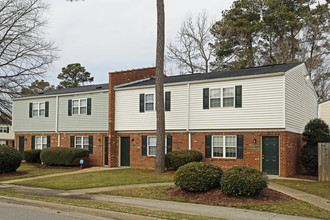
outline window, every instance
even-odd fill
[[[210,89],[210,107],[213,108],[217,107],[221,107],[221,89],[219,88],[215,88],[217,89]]]
[[[223,88],[223,107],[234,107],[234,97],[235,93],[234,91],[234,87],[229,87],[231,88]]]
[[[6,145],[7,144],[6,141],[1,140],[0,143],[0,145]]]
[[[42,150],[46,148],[47,148],[47,136],[36,136],[35,139],[35,149],[39,149]]]
[[[87,100],[85,97],[84,99],[80,99],[72,100],[72,113],[75,114],[87,114]]]
[[[38,103],[33,103],[32,106],[32,113],[33,117],[38,116],[45,116],[45,102],[36,102]]]
[[[0,127],[0,133],[7,133],[7,131],[8,127]]]
[[[236,136],[221,136],[215,135],[217,136],[212,136],[212,157],[215,158],[236,158],[236,152],[237,140]]]
[[[148,156],[156,156],[156,136],[148,136],[147,144],[147,148]],[[167,138],[165,135],[165,155],[167,152]]]
[[[154,94],[146,94],[145,97],[145,110],[148,111],[154,111]]]
[[[89,149],[89,136],[76,136],[75,139],[75,147],[78,148]]]

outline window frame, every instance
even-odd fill
[[[81,136],[73,136],[75,137],[74,146],[75,148],[86,149],[89,150],[89,136],[83,135],[79,135]],[[81,147],[77,147],[77,138],[81,138],[81,144],[78,145],[81,145]],[[84,137],[87,138],[87,144],[84,143]],[[85,148],[84,147],[84,146],[88,146]]]
[[[81,98],[79,99],[72,99],[72,107],[71,112],[72,110],[72,115],[87,115],[87,109],[88,105],[87,102],[87,98]],[[81,105],[81,101],[83,100],[86,100],[86,105],[84,106]],[[86,109],[85,113],[81,113],[81,108],[85,108]],[[77,101],[78,101],[78,106],[76,107],[74,106],[74,102]],[[74,108],[78,108],[78,113],[76,113],[74,112]]]
[[[209,88],[209,108],[211,109],[215,108],[215,109],[223,107],[222,106],[222,92],[223,92],[221,87],[215,87],[213,88]],[[211,106],[211,90],[216,90],[214,89],[219,89],[220,91],[220,97],[215,99],[221,99],[220,100],[220,106],[218,107],[213,107]],[[213,99],[214,99],[216,98],[212,98]]]
[[[154,157],[156,156],[156,152],[153,156],[153,154],[149,154],[149,145],[150,147],[149,142],[149,137],[151,138],[155,138],[156,140],[156,145],[157,143],[157,136],[149,135],[151,136],[147,136],[147,156],[151,156]],[[165,136],[165,155],[167,152],[167,136]],[[157,145],[155,146],[156,148],[157,151]]]
[[[5,127],[1,126],[0,129],[0,133],[7,133],[7,128],[9,127]]]
[[[6,140],[0,140],[0,145],[6,145]]]
[[[231,86],[227,87],[223,87],[222,90],[222,95],[221,93],[222,97],[222,101],[221,105],[222,103],[222,108],[235,108],[235,86]],[[231,97],[224,97],[224,89],[228,89],[231,88],[233,89],[233,96]],[[233,106],[224,106],[224,99],[227,98],[233,98]]]
[[[42,102],[32,102],[32,117],[45,117],[46,113],[46,104],[45,104],[46,102],[44,101]],[[37,109],[34,109],[34,104],[38,105],[37,106]],[[37,111],[37,115],[34,115],[34,111]],[[44,104],[44,107],[42,108],[41,109],[41,104]],[[43,114],[39,113],[43,110]]]
[[[228,159],[237,159],[237,135],[212,135],[211,144],[211,158],[215,158]],[[214,156],[213,152],[214,154],[214,137],[221,137],[223,138],[222,143],[223,141],[222,149],[223,147],[223,157],[215,156]],[[226,154],[226,147],[231,148],[235,147],[235,157],[227,157]],[[226,146],[226,138],[229,137],[235,137],[235,146]]]
[[[47,148],[48,147],[47,144],[47,136],[35,136],[35,149],[37,149],[42,150]],[[39,143],[37,143],[38,138],[40,138],[41,142]],[[45,142],[44,144],[44,140],[45,138]],[[45,148],[44,146],[45,144]],[[38,147],[39,146],[41,147]]]
[[[144,105],[145,108],[146,113],[148,111],[155,111],[155,93],[147,93],[149,94],[144,94],[144,97],[145,101],[144,103],[145,107]],[[152,102],[147,102],[147,95],[153,95],[153,99],[152,103],[153,105],[153,109],[152,110],[148,110],[147,108],[147,104],[149,104]]]

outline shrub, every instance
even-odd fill
[[[243,166],[236,166],[227,170],[222,177],[220,181],[221,190],[224,194],[234,196],[256,196],[260,195],[267,186],[268,182],[267,176],[257,169]]]
[[[203,156],[201,152],[194,150],[186,150],[184,151],[174,151],[166,154],[165,157],[165,167],[168,168],[172,167],[173,168],[177,170],[180,167],[188,163],[193,162],[200,162],[203,160]]]
[[[179,168],[176,172],[174,178],[175,185],[180,187],[182,190],[195,192],[202,191],[206,191],[215,188],[219,186],[219,182],[223,173],[222,169],[216,165],[204,162],[191,162]]]
[[[33,149],[35,150],[28,150],[24,151],[23,155],[23,159],[27,162],[35,163],[39,163],[41,162],[40,157],[41,150],[37,149]]]
[[[16,171],[18,167],[20,167],[22,159],[22,156],[17,150],[13,148],[8,146],[0,145],[0,173],[12,172]]]
[[[329,142],[330,140],[330,132],[329,127],[323,120],[319,119],[313,119],[306,125],[303,134],[303,139],[306,143],[302,149],[300,151],[300,157],[302,164],[305,168],[308,174],[317,176],[318,174],[318,155],[317,144],[320,142]]]
[[[79,165],[79,159],[89,157],[89,151],[85,149],[74,148],[64,147],[51,147],[43,150],[42,151],[40,155],[40,158],[43,163],[49,166],[54,165],[74,166]]]

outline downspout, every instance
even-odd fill
[[[191,84],[187,83],[187,127],[186,129],[188,133],[188,140],[189,146],[188,144],[188,149],[191,150],[191,134],[189,130],[190,124],[190,120],[189,122],[190,118],[190,85]]]
[[[60,134],[58,134],[58,106],[59,98],[60,97],[56,96],[56,101],[55,116],[55,132],[58,136],[58,148],[60,145]]]

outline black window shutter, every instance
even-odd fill
[[[45,103],[45,117],[49,117],[49,103],[47,100]]]
[[[91,98],[87,98],[87,115],[91,115],[91,104],[92,106]]]
[[[144,94],[140,94],[140,112],[144,112],[144,107],[145,103],[144,98]]]
[[[31,139],[31,149],[35,149],[35,136],[32,136]]]
[[[147,136],[142,136],[142,156],[147,156]]]
[[[75,140],[75,136],[70,136],[70,147],[74,147]]]
[[[29,118],[32,118],[32,107],[33,103],[29,103]]]
[[[167,91],[169,92],[165,92],[165,111],[171,111],[171,92]]]
[[[47,148],[50,147],[50,141],[51,139],[50,138],[52,137],[48,136],[47,137]]]
[[[242,86],[235,86],[235,108],[241,108],[242,106]]]
[[[7,133],[9,133],[9,127],[7,127]]]
[[[211,158],[211,146],[212,148],[211,143],[211,135],[206,135],[205,138],[205,158]]]
[[[204,88],[203,91],[203,109],[209,109],[209,88]]]
[[[8,144],[10,143],[8,142],[10,141],[6,140],[6,146],[10,146]]]
[[[90,154],[93,154],[93,136],[89,136],[89,150]]]
[[[167,135],[167,153],[172,152],[172,136],[171,135]]]
[[[72,100],[70,100],[72,99],[68,100],[68,116],[72,116]]]
[[[237,135],[237,159],[243,159],[243,150],[244,140],[243,142],[244,136],[242,135]]]

